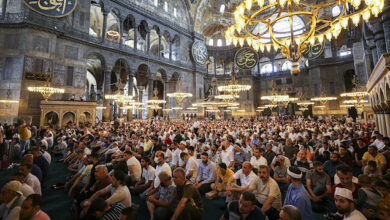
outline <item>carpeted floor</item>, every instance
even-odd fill
[[[58,162],[59,158],[53,158],[53,162],[51,164],[51,168],[48,183],[43,190],[43,199],[44,203],[42,209],[54,220],[71,220],[70,208],[74,199],[70,198],[64,190],[54,190],[48,187],[59,182],[64,182],[66,176],[71,175],[66,169],[66,165],[62,163]],[[218,199],[210,200],[203,197],[203,203],[205,212],[204,217],[205,220],[218,220],[223,213],[224,212],[218,208],[224,204],[224,199]],[[140,206],[139,208],[138,215],[139,220],[148,220],[150,217],[145,202],[138,197],[133,197],[132,202]],[[14,168],[6,170],[0,170],[0,186],[2,187],[5,183],[9,181],[10,177],[13,173],[17,171],[17,168]],[[313,219],[320,220],[324,219],[321,214],[313,213]]]

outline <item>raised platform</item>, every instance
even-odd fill
[[[66,123],[71,122],[78,124],[80,122],[84,122],[88,121],[93,125],[95,124],[96,112],[96,106],[97,106],[96,102],[76,101],[47,101],[43,100],[40,104],[41,112],[40,125],[50,124],[54,125],[58,127],[63,127]]]

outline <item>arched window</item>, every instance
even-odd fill
[[[208,44],[208,45],[213,46],[214,44],[214,43],[213,39],[209,39]]]
[[[220,7],[220,13],[223,14],[225,10],[225,6],[223,3]]]
[[[262,65],[261,70],[261,72],[262,74],[271,73],[273,72],[273,67],[271,63],[269,63]],[[277,71],[276,66],[274,71],[276,72]]]
[[[156,6],[157,8],[158,4],[158,0],[154,0],[154,6]]]
[[[95,37],[100,37],[102,36],[103,22],[103,14],[101,10],[101,6],[97,4],[91,4],[90,13],[90,18],[89,35]]]
[[[222,47],[222,39],[218,39],[217,42],[217,47]]]
[[[284,71],[291,70],[292,66],[292,63],[289,61],[287,61],[283,63],[282,67],[282,71]]]
[[[119,19],[117,15],[111,10],[107,17],[107,24],[106,35],[106,39],[111,41],[118,42],[119,40]]]
[[[332,9],[332,15],[333,17],[337,17],[341,12],[340,7],[338,6],[334,6]]]
[[[167,13],[168,11],[168,2],[166,0],[164,3],[164,9]]]

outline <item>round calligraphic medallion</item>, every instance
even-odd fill
[[[246,47],[238,50],[235,55],[234,60],[235,63],[240,69],[249,70],[253,68],[257,65],[259,58],[257,52],[256,52],[252,49],[248,47]]]
[[[192,46],[192,55],[195,61],[198,65],[204,65],[206,62],[208,58],[208,54],[206,45],[201,41],[195,41]]]
[[[36,12],[49,17],[64,17],[72,13],[72,12],[76,7],[77,4],[77,0],[23,0],[24,4],[28,6],[31,9]]]
[[[312,60],[317,58],[323,53],[324,49],[324,41],[321,43],[317,42],[317,43],[313,45],[309,44],[308,43],[304,52],[303,51],[303,56],[307,59]]]

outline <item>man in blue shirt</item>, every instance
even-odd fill
[[[204,194],[211,191],[211,184],[215,182],[216,178],[216,175],[217,171],[215,163],[209,160],[209,155],[205,152],[204,151],[201,155],[202,161],[199,165],[198,172],[194,186],[198,189],[200,194]]]
[[[312,218],[312,210],[311,203],[308,192],[306,190],[302,183],[301,184],[302,173],[299,169],[293,166],[292,166],[287,169],[288,177],[291,182],[290,186],[288,187],[288,191],[285,198],[284,205],[292,205],[298,208],[300,211],[302,215],[302,219],[305,220],[311,220]]]
[[[225,212],[221,217],[220,220],[231,220],[235,219],[250,220],[264,220],[266,219],[266,215],[262,212],[260,208],[256,206],[257,201],[255,196],[252,192],[248,191],[244,191],[241,195],[239,200],[232,201],[229,205]]]

